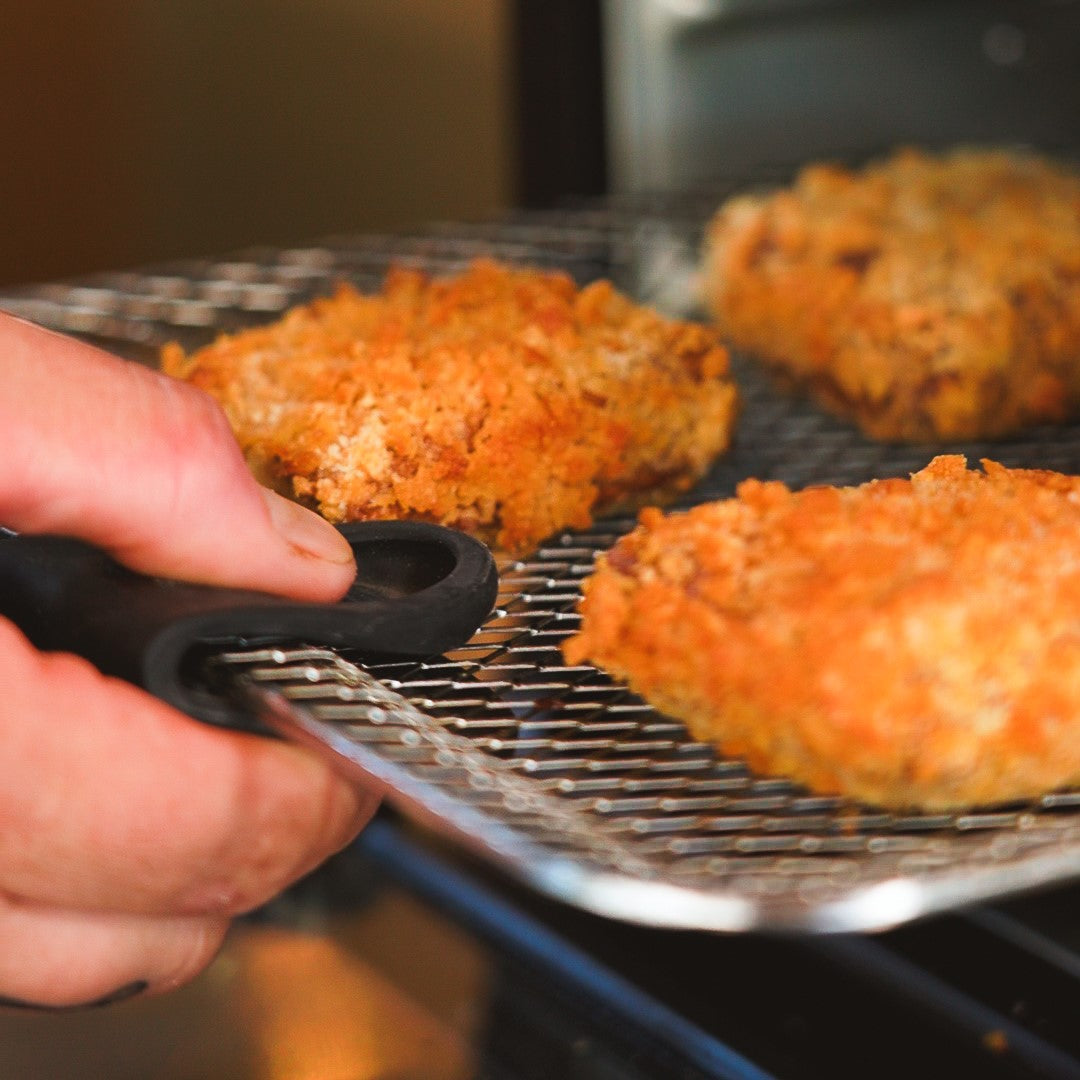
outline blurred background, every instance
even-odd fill
[[[547,207],[567,197],[686,187],[718,176],[753,176],[764,163],[792,164],[819,155],[865,155],[900,142],[1019,141],[1074,153],[1080,136],[1080,4],[1073,0],[454,0],[41,0],[33,5],[0,0],[0,283],[26,283],[189,256],[220,254],[253,244],[283,245],[333,234],[418,229],[436,221],[471,221],[515,208]]]
[[[546,117],[562,115],[555,125],[598,124],[599,103],[593,91],[571,90],[580,107],[559,114],[560,80],[578,52],[590,55],[590,84],[597,87],[597,4],[588,0],[454,0],[95,0],[43,0],[35,4],[0,1],[0,282],[29,282],[177,257],[217,253],[254,243],[283,244],[341,231],[397,230],[441,219],[472,219],[541,197],[567,156],[545,151],[545,137],[561,137]],[[580,174],[569,187],[600,189],[600,140],[584,136],[596,150],[574,156]],[[528,163],[518,148],[522,124],[536,129]]]

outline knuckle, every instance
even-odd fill
[[[342,794],[342,784],[331,771],[303,754],[304,764],[298,767],[301,751],[273,744],[253,748],[245,745],[239,753],[228,808],[216,821],[213,835],[200,861],[206,869],[188,889],[183,906],[184,911],[206,914],[237,915],[262,905],[332,853],[354,814]],[[282,753],[295,760],[282,767]]]
[[[142,444],[135,478],[141,512],[134,515],[126,503],[123,512],[124,535],[113,540],[109,547],[123,560],[141,569],[145,561],[160,560],[164,548],[175,554],[184,545],[189,523],[217,507],[233,505],[238,497],[251,497],[245,489],[255,487],[224,412],[209,395],[195,387],[161,376],[160,393],[155,398],[148,439]],[[175,536],[169,530],[184,526]]]
[[[224,411],[212,397],[196,387],[174,380],[166,380],[165,384],[166,404],[162,425],[158,431],[170,459],[179,463],[192,462],[203,464],[207,458],[238,457],[236,442]]]

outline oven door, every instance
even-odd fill
[[[876,3],[853,0],[603,0],[605,89],[610,183],[616,192],[686,189],[722,177],[761,171],[770,164],[788,166],[820,156],[861,157],[908,141],[928,145],[980,142],[1034,144],[1048,149],[1075,148],[1080,140],[1080,4],[1047,0],[941,0]]]

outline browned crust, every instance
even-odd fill
[[[590,660],[628,682],[661,709],[686,722],[693,733],[767,773],[788,774],[814,789],[891,807],[939,810],[1027,799],[1080,780],[1080,478],[983,462],[985,473],[967,469],[963,457],[943,455],[908,480],[878,481],[855,488],[810,488],[794,493],[780,483],[744,482],[735,498],[665,517],[657,509],[643,512],[639,527],[615,546],[585,585],[582,629],[563,646],[570,664]]]
[[[334,296],[294,309],[274,325],[223,337],[188,357],[174,345],[164,351],[163,369],[206,389],[222,403],[254,471],[336,522],[399,517],[436,521],[472,532],[511,552],[523,553],[560,528],[588,526],[594,514],[615,506],[668,498],[690,486],[729,445],[738,402],[726,352],[710,328],[668,320],[629,301],[604,280],[579,289],[568,276],[478,260],[459,275],[438,279],[405,268],[391,271],[381,294],[366,296],[343,284]]]
[[[767,195],[736,196],[721,208],[708,227],[703,276],[707,302],[723,335],[834,413],[852,419],[870,436],[882,440],[950,440],[1001,435],[1038,422],[1057,422],[1080,413],[1080,180],[1074,172],[1037,155],[965,148],[938,157],[907,148],[857,171],[821,163],[804,169],[792,187]]]

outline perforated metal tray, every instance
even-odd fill
[[[466,648],[429,661],[362,666],[358,657],[317,648],[224,657],[238,676],[256,682],[288,713],[295,728],[340,737],[351,761],[404,810],[551,895],[601,913],[650,924],[732,931],[754,929],[879,930],[931,912],[1060,881],[1080,873],[1080,791],[1059,792],[1035,802],[968,814],[899,815],[807,793],[783,777],[754,776],[741,761],[722,758],[597,669],[564,665],[558,645],[574,628],[577,593],[596,556],[634,523],[619,519],[553,538],[528,559],[503,563],[497,611]],[[341,238],[298,250],[267,250],[18,290],[0,297],[0,306],[147,361],[166,340],[197,346],[218,331],[266,319],[345,278],[373,287],[393,260],[448,271],[481,253],[566,269],[580,280],[607,275],[643,300],[676,314],[692,312],[697,230],[718,193],[513,217],[498,223],[436,228],[422,236]],[[735,363],[745,402],[735,446],[682,504],[728,496],[744,476],[780,479],[795,487],[908,474],[924,465],[941,447],[878,445],[802,403],[777,395],[748,363]],[[1040,429],[1007,441],[954,447],[974,459],[989,455],[1007,464],[1080,471],[1080,426]]]

